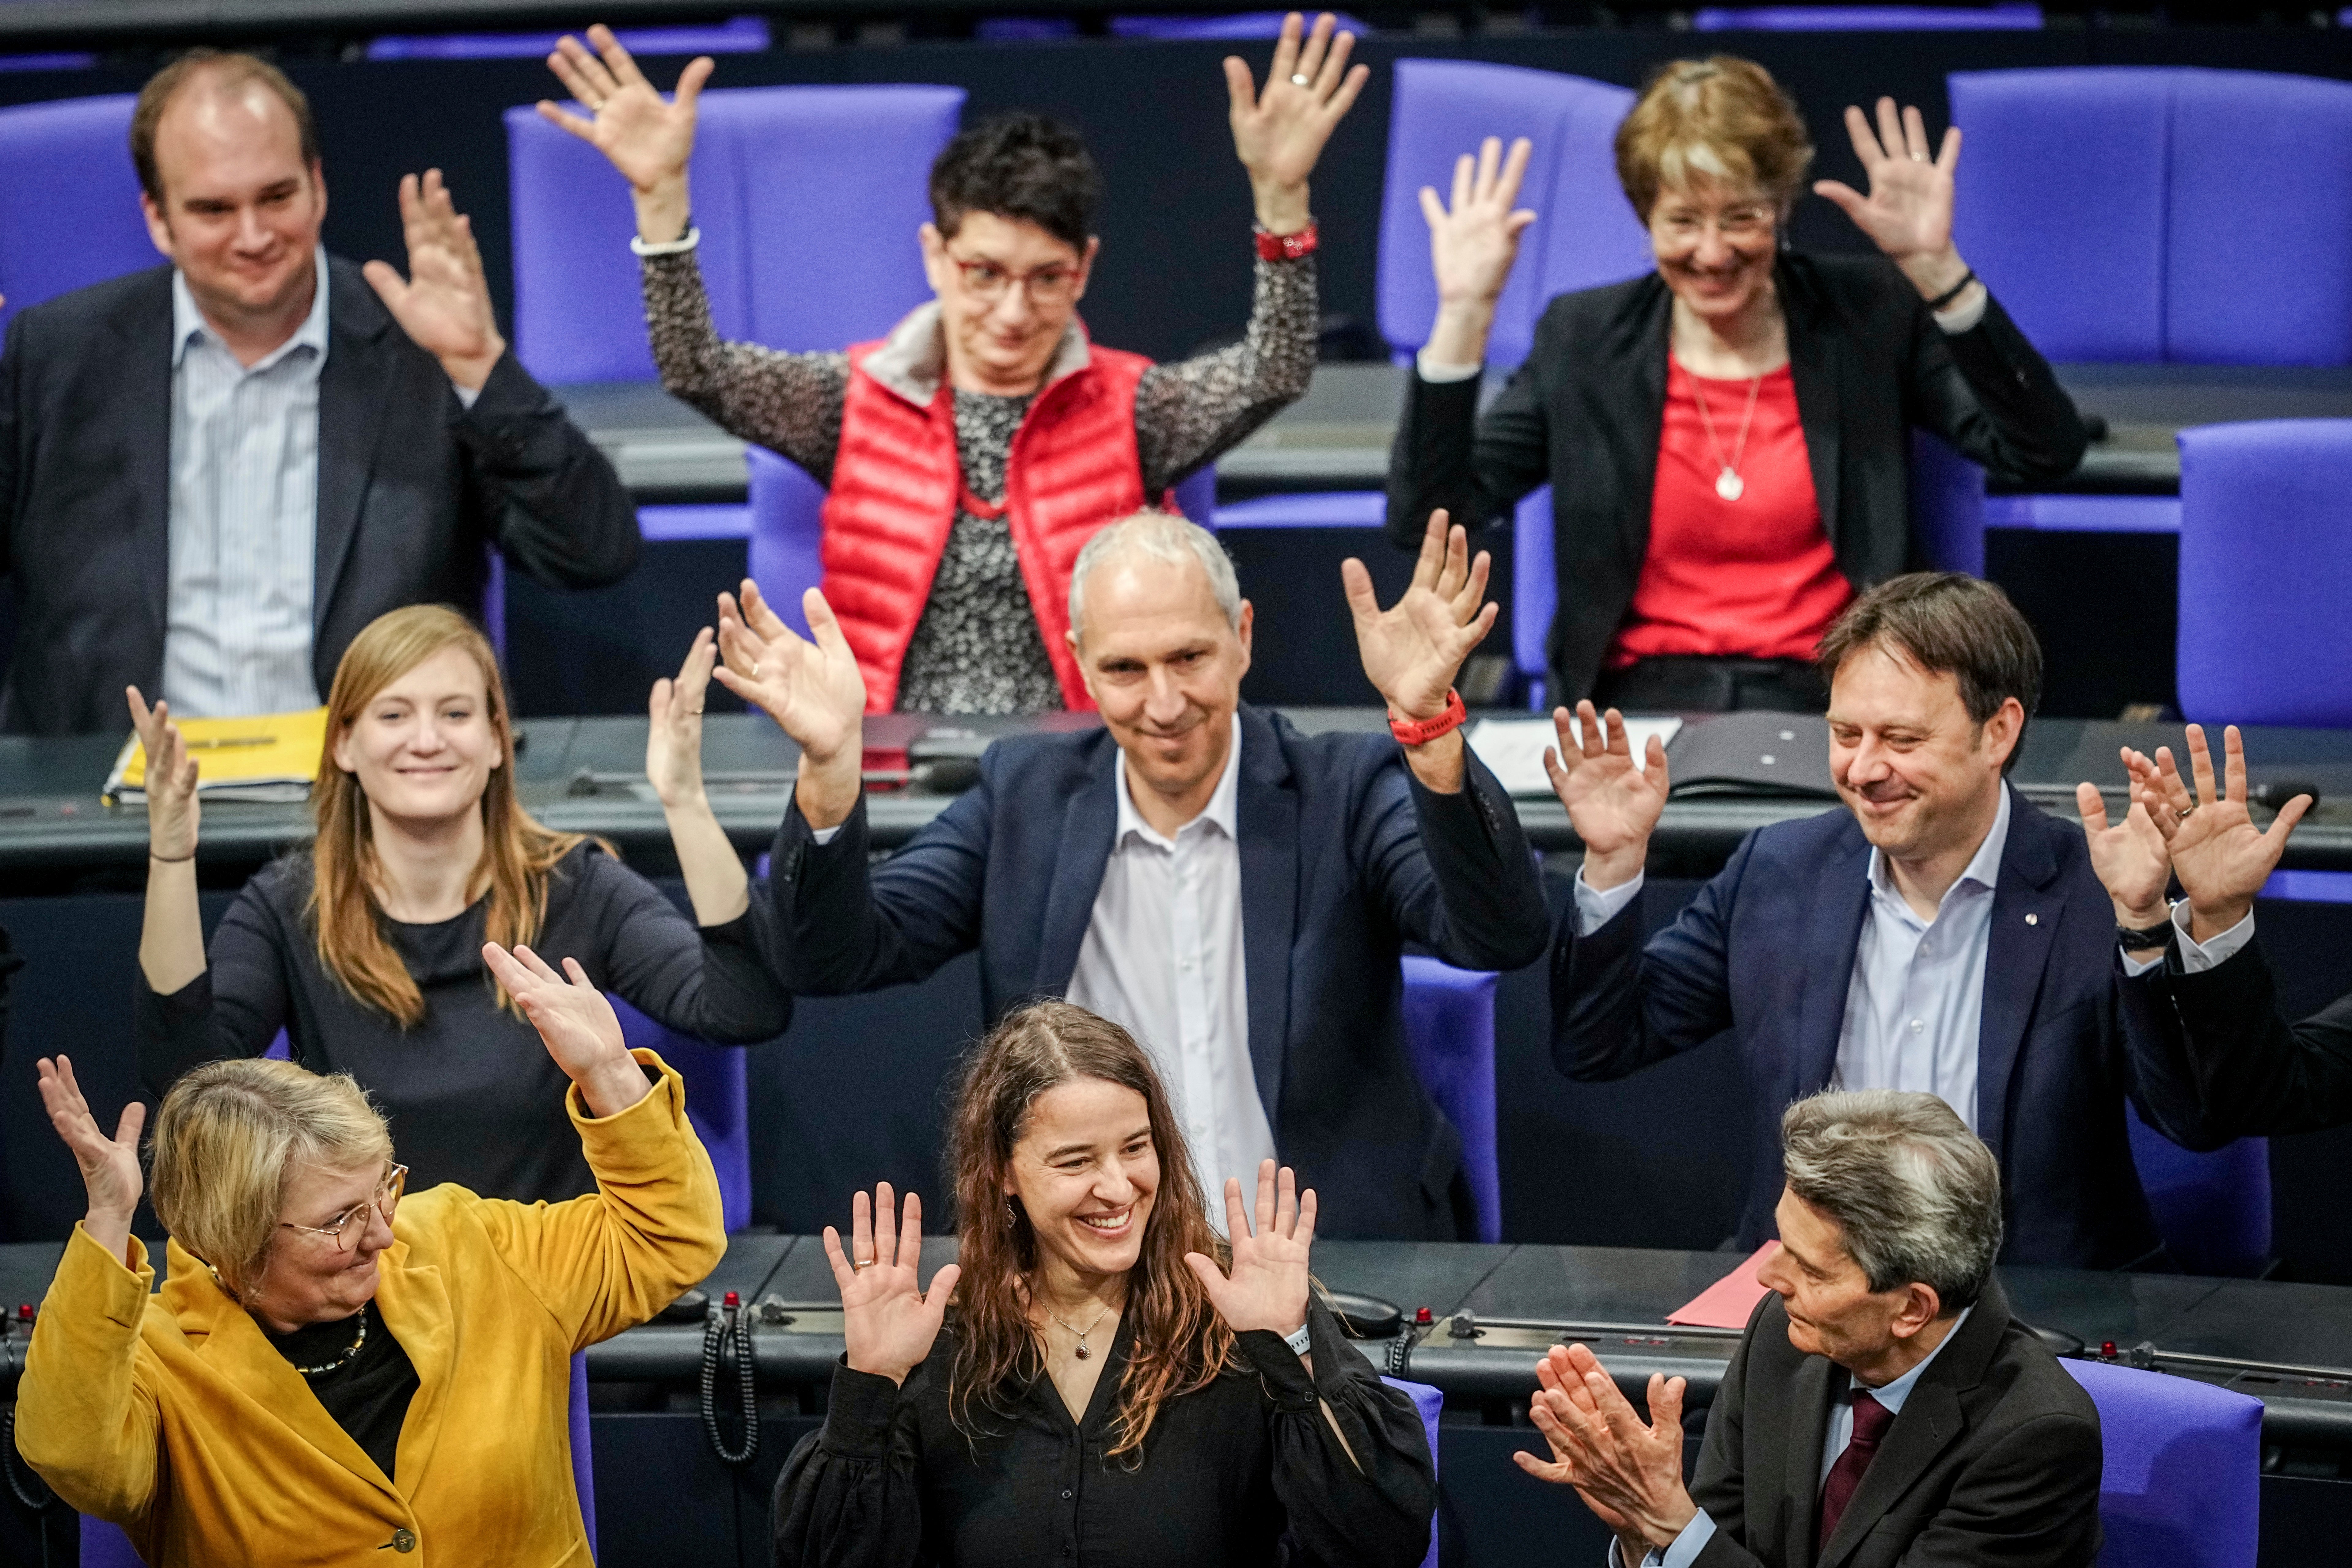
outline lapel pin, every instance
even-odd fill
[[[2025,923],[2031,926],[2038,925],[2038,913],[2029,912],[2024,916]]]

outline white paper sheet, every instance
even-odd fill
[[[1542,761],[1545,748],[1557,745],[1556,732],[1549,718],[1507,719],[1482,719],[1469,731],[1468,744],[1513,796],[1543,796],[1552,792]],[[1643,766],[1649,738],[1654,734],[1663,744],[1671,742],[1683,725],[1680,718],[1627,718],[1624,721],[1636,766]],[[1571,730],[1581,736],[1572,718]]]

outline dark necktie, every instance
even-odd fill
[[[1878,1448],[1880,1441],[1895,1416],[1864,1390],[1856,1390],[1853,1397],[1853,1428],[1850,1442],[1833,1464],[1822,1486],[1816,1545],[1817,1555],[1825,1548]]]

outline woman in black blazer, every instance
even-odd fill
[[[1814,184],[1875,242],[1884,258],[1804,255],[1781,248],[1786,224],[1813,153],[1794,104],[1759,66],[1721,56],[1664,67],[1616,134],[1620,180],[1652,236],[1655,274],[1554,298],[1538,325],[1532,353],[1482,416],[1476,407],[1486,333],[1530,212],[1513,209],[1529,149],[1494,141],[1458,163],[1450,207],[1424,189],[1441,308],[1416,366],[1391,464],[1388,529],[1402,543],[1440,506],[1473,528],[1502,516],[1538,484],[1552,484],[1559,600],[1547,649],[1551,699],[1656,710],[1822,709],[1827,695],[1809,661],[1821,630],[1864,587],[1920,563],[1908,513],[1909,428],[1927,428],[2008,483],[2047,483],[2073,471],[2087,440],[2076,410],[2043,360],[1962,260],[1950,241],[1957,129],[1931,159],[1921,114],[1880,99],[1876,135],[1858,108],[1845,113],[1870,195],[1830,180]]]

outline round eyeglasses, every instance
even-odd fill
[[[387,1226],[392,1225],[409,1171],[404,1163],[392,1165],[373,1194],[334,1216],[325,1226],[314,1226],[280,1222],[281,1227],[323,1237],[340,1254],[353,1251],[367,1229],[366,1214],[372,1207],[380,1211]]]

